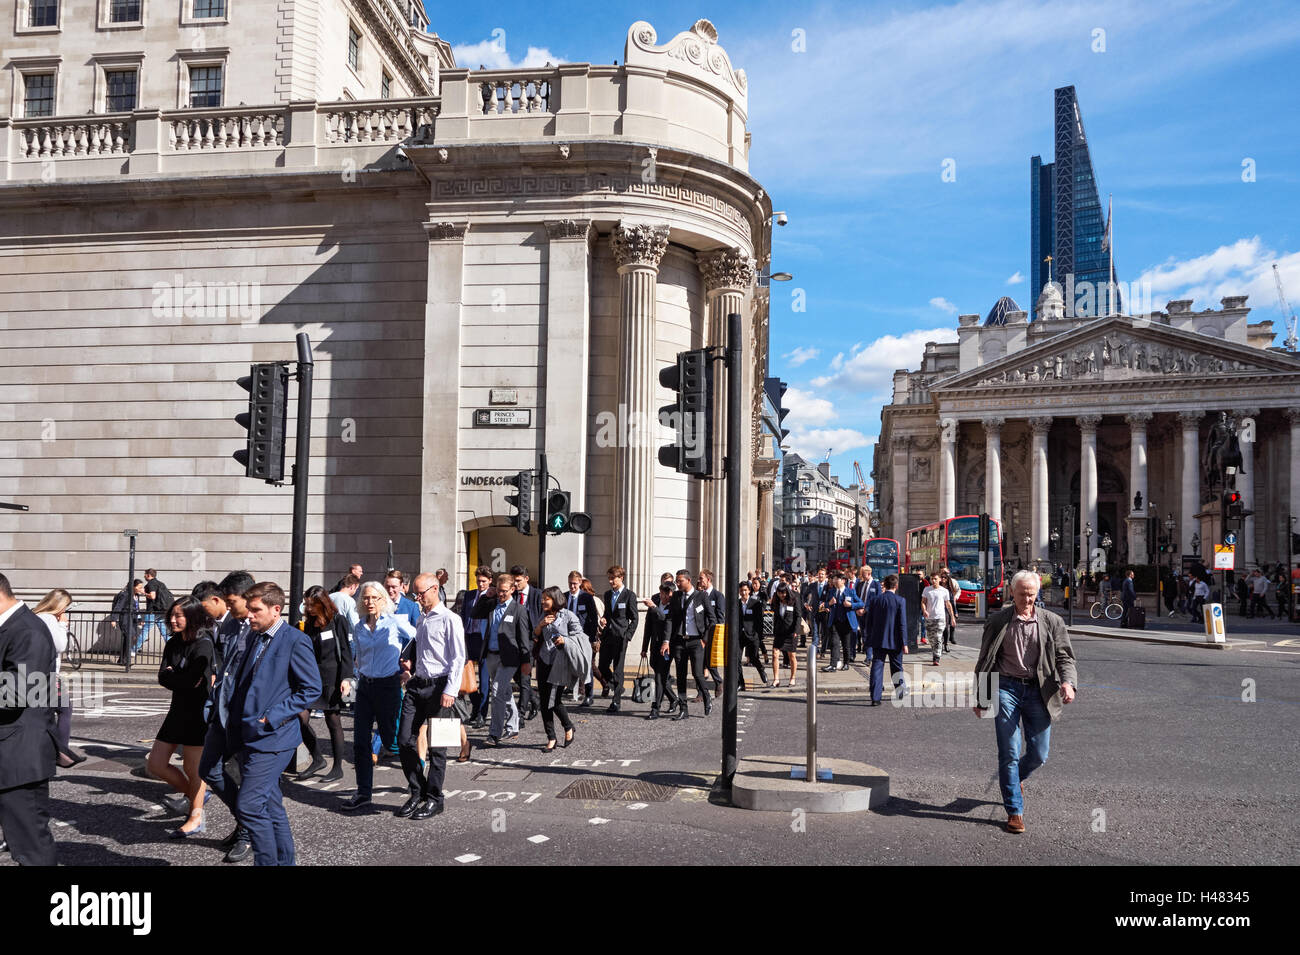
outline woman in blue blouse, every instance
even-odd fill
[[[385,749],[391,749],[395,739],[402,695],[400,658],[403,648],[417,635],[408,620],[393,613],[393,606],[385,589],[378,581],[363,583],[358,592],[359,620],[352,632],[355,679],[343,681],[340,687],[343,697],[348,697],[355,686],[354,713],[354,768],[357,779],[357,791],[343,803],[345,811],[371,806],[374,769],[371,750],[371,732],[376,723]]]

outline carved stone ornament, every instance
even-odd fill
[[[891,445],[895,451],[907,451],[910,446],[911,436],[904,434],[899,435],[893,435],[891,439]]]
[[[927,484],[931,482],[931,460],[927,455],[913,459],[912,464],[912,482],[920,484]]]
[[[1095,433],[1102,419],[1102,415],[1098,414],[1077,415],[1075,421],[1082,431]]]
[[[576,239],[587,238],[591,225],[591,219],[563,219],[561,220],[549,220],[545,223],[549,239]]]
[[[448,149],[444,148],[440,148],[437,152],[437,155],[439,162],[445,164],[449,162],[450,155]]]
[[[987,435],[998,435],[1005,422],[1005,417],[990,417],[982,420],[983,427]]]
[[[982,379],[979,385],[993,385],[1069,381],[1123,381],[1137,379],[1214,375],[1255,370],[1244,362],[1190,349],[1179,348],[1113,332],[1095,340],[1074,346]]]
[[[1035,435],[1043,435],[1048,433],[1052,426],[1054,418],[1048,416],[1029,417],[1028,422],[1030,428]]]
[[[629,31],[629,41],[639,49],[647,53],[665,55],[727,80],[742,94],[747,93],[747,78],[744,70],[734,70],[726,53],[718,44],[718,33],[712,23],[705,19],[699,19],[690,30],[678,34],[664,46],[656,46],[657,34],[652,25],[645,21],[639,21],[633,24]]]
[[[1288,407],[1283,412],[1284,416],[1293,424],[1300,422],[1300,407]]]
[[[696,257],[704,283],[706,292],[731,289],[743,292],[754,283],[756,266],[754,259],[738,248],[731,248],[697,253]]]
[[[1125,416],[1126,421],[1134,431],[1145,431],[1154,414],[1149,411],[1139,411],[1130,413]]]
[[[657,269],[667,248],[670,227],[666,224],[626,223],[621,221],[611,234],[611,243],[617,267],[645,267]]]
[[[558,148],[561,158],[567,160],[570,156],[570,146],[567,144],[560,144]]]
[[[424,227],[429,239],[442,241],[449,240],[463,240],[469,226],[468,222],[437,221],[424,223]]]
[[[1198,428],[1202,419],[1204,416],[1204,412],[1199,410],[1184,410],[1177,412],[1177,416],[1184,430],[1190,430]]]

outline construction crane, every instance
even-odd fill
[[[829,462],[833,449],[834,448],[828,448],[825,455],[823,459],[823,463]]]
[[[1287,324],[1287,336],[1284,342],[1284,348],[1289,352],[1295,352],[1300,341],[1297,337],[1297,317],[1286,299],[1280,271],[1276,262],[1272,264],[1280,307]]]

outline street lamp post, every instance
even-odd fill
[[[1066,592],[1067,622],[1072,626],[1073,590],[1075,573],[1074,568],[1075,526],[1075,509],[1073,505],[1065,505],[1062,512],[1064,530],[1062,537],[1069,559],[1067,575],[1070,585]]]
[[[1030,534],[1025,534],[1021,541],[1022,555],[1021,565],[1024,566],[1024,558],[1029,554],[1032,543],[1032,539]]]
[[[1092,562],[1090,542],[1094,532],[1091,523],[1087,522],[1084,529],[1085,541],[1085,554],[1086,564],[1085,577],[1090,583],[1092,576]]]
[[[1174,561],[1175,533],[1177,524],[1172,515],[1170,511],[1164,524],[1169,551],[1169,573],[1168,582],[1175,585],[1176,579],[1174,572]],[[1169,611],[1172,617],[1173,611]],[[1168,603],[1172,604],[1172,599]],[[1174,595],[1176,597],[1177,589]]]

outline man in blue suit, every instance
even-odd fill
[[[859,626],[857,610],[863,605],[853,588],[847,585],[845,572],[837,571],[834,576],[835,589],[827,596],[826,601],[829,613],[827,623],[831,639],[830,662],[823,672],[847,669],[848,648],[855,641]]]
[[[868,634],[868,641],[873,653],[870,683],[871,706],[881,705],[883,670],[886,656],[888,656],[892,681],[897,689],[895,700],[902,700],[906,694],[906,684],[902,676],[901,654],[907,653],[906,602],[897,594],[898,576],[890,573],[883,580],[883,593],[872,602],[865,617]]]
[[[805,619],[809,620],[813,646],[819,655],[823,648],[821,642],[828,615],[825,601],[832,588],[832,584],[827,578],[827,568],[823,565],[817,568],[815,579],[809,582],[804,592]],[[804,641],[801,637],[800,646],[804,646]]]
[[[856,592],[863,605],[856,612],[859,619],[860,627],[858,638],[864,650],[865,659],[868,664],[872,661],[873,652],[866,631],[866,623],[865,616],[870,606],[881,594],[883,590],[881,582],[873,577],[873,568],[868,564],[863,564],[859,571],[859,577],[856,586]],[[855,647],[850,645],[849,663],[855,663]]]
[[[244,594],[251,628],[238,667],[229,703],[228,744],[232,746],[240,768],[241,784],[235,804],[240,821],[250,833],[256,865],[294,865],[294,845],[278,782],[302,739],[298,714],[319,698],[323,687],[311,639],[282,618],[286,594],[272,582],[260,582]]]

